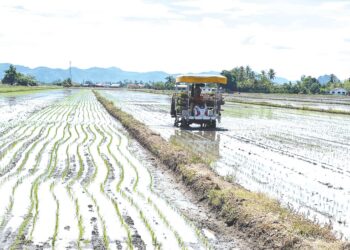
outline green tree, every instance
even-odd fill
[[[268,77],[270,80],[274,80],[276,76],[276,74],[274,70],[273,69],[269,69],[268,74],[267,72]]]
[[[34,76],[26,75],[24,75],[20,73],[18,73],[17,78],[17,85],[28,86],[37,86],[37,82]]]
[[[71,78],[69,78],[65,79],[62,83],[63,87],[70,88],[68,87],[72,87],[73,83],[72,85],[72,81]]]
[[[237,80],[241,82],[245,80],[245,68],[242,66],[240,66],[239,69],[238,77]]]
[[[175,84],[176,80],[174,76],[168,75],[170,76],[168,76],[165,78],[166,82],[165,81],[164,88],[167,89],[173,89],[175,88]]]
[[[248,64],[245,68],[245,70],[246,78],[250,79],[252,74],[252,71],[249,65]]]
[[[346,80],[344,82],[344,88],[349,91],[350,91],[350,79]]]
[[[5,74],[2,80],[2,83],[5,84],[14,85],[16,82],[18,74],[15,67],[16,66],[10,65],[8,70],[5,71]]]
[[[2,83],[5,84],[15,85],[28,86],[36,86],[37,84],[37,82],[34,76],[30,76],[22,74],[16,71],[16,68],[12,65],[10,65],[8,70],[5,71],[5,74],[3,80],[2,78]]]
[[[316,94],[320,93],[321,85],[317,82],[313,82],[310,87],[310,91],[312,94]]]
[[[336,83],[336,79],[337,79],[335,75],[333,73],[332,75],[331,73],[329,82],[332,83]]]
[[[233,73],[233,71],[223,70],[221,73],[221,75],[225,76],[227,79],[227,85],[225,87],[227,91],[232,92],[237,90],[237,85],[236,78]]]
[[[175,83],[176,80],[174,76],[170,75],[166,77],[165,76],[166,83]]]

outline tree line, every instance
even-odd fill
[[[36,86],[39,84],[38,83],[34,76],[26,75],[23,74],[16,71],[16,68],[12,65],[10,65],[8,70],[5,71],[5,74],[2,80],[0,81],[4,84],[14,85],[27,86]]]
[[[243,92],[266,93],[278,93],[301,94],[327,94],[331,89],[338,88],[343,88],[350,91],[350,78],[342,82],[333,74],[330,75],[329,80],[326,84],[321,84],[316,77],[308,76],[303,76],[297,81],[293,83],[289,82],[282,84],[277,84],[273,82],[276,77],[276,73],[274,69],[263,70],[258,73],[250,68],[250,66],[239,66],[241,67],[236,67],[231,70],[223,70],[220,74],[228,78],[228,83],[225,87],[228,92]],[[34,76],[27,75],[17,72],[15,66],[10,65],[8,70],[6,70],[2,82],[3,84],[27,86],[37,86],[38,82]],[[125,87],[130,84],[141,85],[145,88],[160,90],[170,90],[175,88],[175,76],[169,75],[163,81],[153,82],[133,82],[127,81],[121,82],[121,87]],[[69,78],[62,81],[60,80],[52,83],[59,86],[68,87],[73,86],[73,81]]]
[[[13,65],[9,65],[9,69],[5,70],[5,74],[2,80],[1,81],[2,84],[14,85],[25,86],[37,86],[38,82],[34,76],[28,75],[23,74],[17,71],[16,67]],[[54,83],[56,85],[65,87],[69,87],[73,86],[72,79],[68,78],[62,81],[58,81]]]
[[[243,92],[266,93],[279,93],[302,94],[324,94],[329,93],[330,90],[336,88],[344,88],[350,91],[350,79],[349,79],[341,83],[334,74],[331,74],[327,83],[322,85],[315,77],[303,75],[296,83],[289,82],[282,84],[277,84],[273,82],[276,76],[275,69],[263,70],[259,73],[257,73],[248,66],[239,66],[241,67],[236,67],[231,70],[223,70],[220,74],[227,77],[228,81],[226,88],[229,92]]]

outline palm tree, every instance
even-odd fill
[[[245,69],[245,73],[247,78],[250,78],[252,70],[251,69],[249,65],[247,65]]]
[[[166,77],[165,76],[166,83],[171,84],[175,83],[176,80],[174,76],[170,75]]]
[[[268,78],[271,80],[274,80],[276,76],[276,74],[274,70],[273,69],[269,69],[268,73],[266,74],[268,74]]]
[[[240,67],[239,68],[239,77],[238,75],[239,79],[237,79],[241,82],[244,81],[245,77],[244,78],[245,74],[245,70],[243,66],[242,66]]]
[[[330,75],[330,80],[328,80],[332,83],[335,83],[336,81],[336,76],[333,74]]]

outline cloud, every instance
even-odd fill
[[[348,51],[350,27],[349,3],[345,1],[312,0],[308,1],[294,0],[223,0],[219,1],[205,0],[131,0],[127,1],[117,0],[103,0],[99,1],[89,0],[55,0],[51,1],[39,0],[3,0],[0,4],[0,23],[12,23],[1,27],[0,52],[3,61],[26,65],[31,67],[42,65],[56,67],[66,67],[70,59],[75,66],[83,67],[98,66],[115,66],[134,71],[163,70],[172,73],[229,69],[239,65],[248,65],[257,70],[273,68],[281,75],[296,80],[301,74],[316,75],[332,71],[341,77],[349,75],[344,59],[350,61],[350,55],[340,52]]]
[[[255,43],[255,36],[247,36],[249,37],[244,38],[242,42],[243,45],[254,45]]]
[[[294,48],[285,46],[280,46],[276,45],[278,46],[272,46],[273,49],[280,50],[291,50]]]

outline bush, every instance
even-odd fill
[[[5,74],[2,80],[2,83],[5,84],[13,85],[30,86],[36,86],[38,85],[36,80],[34,76],[28,76],[20,73],[16,71],[16,68],[12,65],[10,65],[8,70],[5,71]]]
[[[65,79],[62,83],[63,87],[70,88],[68,87],[72,87],[73,83],[72,85],[72,81],[71,78],[69,78]]]

